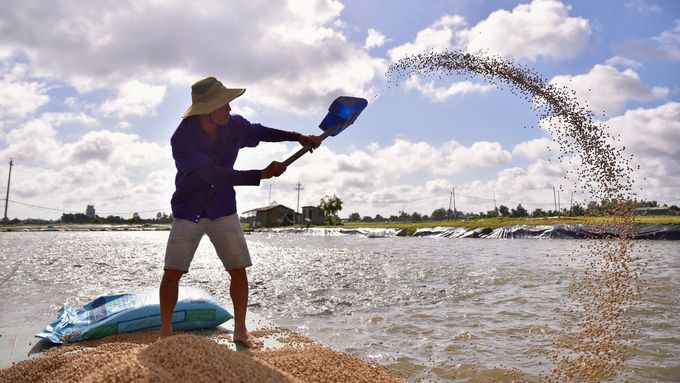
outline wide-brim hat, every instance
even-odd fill
[[[243,94],[246,89],[234,88],[227,88],[219,81],[214,77],[207,77],[193,84],[191,89],[192,103],[190,107],[183,113],[182,118],[188,117],[194,115],[208,114],[227,104]]]

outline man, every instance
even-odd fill
[[[230,116],[230,102],[243,94],[246,89],[229,89],[212,76],[192,84],[192,104],[183,115],[183,119],[171,138],[172,151],[177,171],[175,182],[176,188],[171,201],[174,218],[166,249],[164,272],[160,286],[161,338],[172,335],[172,314],[178,298],[179,282],[183,274],[187,272],[201,238],[207,234],[231,279],[230,293],[233,303],[235,325],[233,339],[249,347],[258,347],[262,342],[247,331],[245,322],[248,300],[248,284],[246,268],[251,266],[250,256],[237,214],[234,185],[259,185],[260,180],[280,176],[286,169],[285,165],[274,160],[265,169],[241,171],[232,169],[240,148],[257,146],[261,142],[298,141],[301,145],[316,148],[321,144],[320,136],[309,136],[268,128],[258,124],[252,124],[239,115]]]

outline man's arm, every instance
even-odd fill
[[[231,169],[225,167],[214,165],[204,165],[196,168],[193,172],[204,181],[212,185],[228,185],[232,186],[247,185],[256,186],[260,184],[260,180],[263,179],[263,170],[248,170],[244,171]]]
[[[195,174],[205,181],[213,185],[223,185],[225,184],[234,186],[243,185],[251,185],[255,186],[259,185],[261,179],[268,179],[273,177],[277,177],[284,173],[287,168],[285,164],[277,161],[272,161],[265,169],[259,170],[240,171],[218,166],[203,166],[196,169]]]

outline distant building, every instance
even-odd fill
[[[673,214],[668,207],[642,207],[640,208],[635,208],[633,212],[636,215],[671,215]]]
[[[319,225],[324,224],[324,216],[323,211],[316,206],[302,206],[302,215],[303,223],[307,225]]]
[[[95,213],[95,209],[93,205],[87,205],[86,211],[85,214],[89,219],[94,219],[96,214]]]
[[[246,211],[242,213],[242,221],[248,223],[252,227],[263,227],[286,226],[292,225],[295,221],[296,215],[295,211],[283,205],[275,203],[269,206],[262,207]]]

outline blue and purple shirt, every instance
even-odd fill
[[[301,134],[269,128],[259,124],[252,124],[240,115],[231,115],[227,124],[217,127],[220,134],[219,142],[213,141],[202,129],[197,116],[191,116],[182,120],[171,138],[172,153],[177,170],[175,181],[176,189],[171,200],[172,210],[174,217],[198,222],[200,218],[214,219],[236,213],[236,202],[234,186],[243,185],[259,185],[261,178],[261,170],[250,170],[242,171],[233,169],[239,150],[245,147],[256,147],[260,141],[271,142],[298,141]]]

